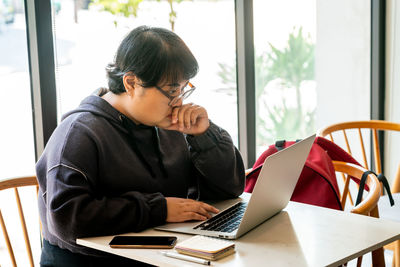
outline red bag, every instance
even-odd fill
[[[317,137],[315,140],[295,188],[291,200],[304,203],[340,210],[342,210],[340,199],[340,195],[332,160],[337,160],[359,164],[354,158],[334,143],[322,137]],[[263,163],[268,156],[295,143],[294,141],[277,141],[275,145],[271,145],[257,160],[253,166],[253,171],[247,175],[246,180],[245,192],[251,193],[254,187]]]

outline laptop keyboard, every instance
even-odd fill
[[[196,229],[223,232],[232,232],[238,228],[247,206],[247,203],[244,202],[240,202],[206,221],[200,224],[193,228]]]

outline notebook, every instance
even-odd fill
[[[236,199],[209,203],[222,211],[205,222],[170,223],[154,228],[157,230],[177,232],[218,237],[228,239],[235,239],[243,235],[265,221],[278,213],[285,208],[291,197],[310,150],[315,138],[315,134],[266,158],[250,198],[236,198]]]
[[[211,237],[197,235],[184,241],[179,243],[175,246],[175,250],[179,253],[211,260],[217,260],[226,256],[233,254],[235,251],[235,244],[232,242],[224,240]]]

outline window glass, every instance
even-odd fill
[[[254,31],[256,82],[257,141],[257,153],[259,154],[269,145],[280,139],[295,140],[314,133],[317,129],[339,121],[369,119],[370,61],[370,2],[361,0],[349,1],[285,0],[281,1],[263,0],[254,0]]]
[[[301,138],[315,131],[316,93],[315,70],[314,66],[315,60],[316,26],[316,1],[294,1],[290,0],[280,1],[268,1],[254,0],[254,31],[256,86],[256,112],[257,116],[256,123],[257,132],[256,141],[258,154],[262,152],[266,146],[273,143],[279,139],[286,139],[291,140]]]
[[[2,126],[0,133],[0,180],[13,177],[28,175],[34,175],[35,158],[33,132],[32,113],[30,85],[25,17],[23,1],[0,0],[0,90],[1,94],[0,101],[0,121]],[[26,255],[13,189],[0,191],[0,209],[4,218],[10,237],[13,242],[14,251],[19,266],[29,266]],[[25,211],[25,215],[27,219],[27,224],[33,224],[33,228],[28,230],[31,240],[36,240],[37,246],[33,247],[35,260],[38,260],[40,245],[38,220],[35,191],[29,190],[19,190],[23,204],[27,204]],[[0,230],[0,266],[12,266],[3,238],[3,232]],[[30,218],[36,218],[33,222]]]
[[[370,88],[371,66],[370,62],[371,50],[371,5],[370,1],[357,0],[351,1],[340,0],[340,1],[328,0],[330,1],[317,1],[316,9],[317,17],[317,32],[315,57],[317,90],[316,128],[324,127],[339,122],[370,119]],[[348,135],[349,143],[359,144],[358,136],[355,131],[349,131]],[[362,161],[361,146],[355,146],[351,151],[354,157]],[[368,160],[370,155],[369,134],[363,133],[366,146],[366,152]],[[344,137],[334,139],[342,148],[346,147]]]
[[[236,144],[238,139],[237,132],[235,34],[235,6],[233,0],[187,1],[122,1],[114,0],[79,1],[63,0],[55,16],[55,36],[57,56],[57,86],[59,98],[59,116],[64,113],[78,106],[79,102],[97,88],[107,85],[105,70],[106,65],[112,61],[118,46],[123,37],[131,30],[136,27],[142,25],[156,26],[174,30],[186,43],[198,60],[200,68],[199,74],[191,81],[198,88],[187,101],[194,102],[207,108],[210,119],[222,127],[228,130]]]
[[[400,35],[399,31],[400,27],[400,5],[395,1],[388,1],[387,4],[388,15],[389,21],[387,27],[387,47],[386,54],[387,52],[386,61],[387,65],[386,96],[386,119],[393,122],[400,123],[400,107],[398,103],[400,103],[400,78],[398,74],[400,71]],[[400,132],[396,132],[385,136],[385,153],[384,157],[385,161],[384,172],[390,183],[392,186],[398,170],[400,172],[399,166],[400,158],[400,153],[397,151],[400,146]]]

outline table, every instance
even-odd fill
[[[396,240],[400,238],[400,223],[388,220],[359,215],[295,202],[290,202],[284,210],[235,241],[236,247],[236,253],[220,260],[212,262],[212,266],[338,266],[348,261]],[[77,243],[81,245],[148,263],[159,266],[201,266],[201,265],[163,256],[160,252],[166,250],[146,249],[112,249],[107,245],[113,236],[103,236],[77,239]],[[139,233],[131,233],[125,235],[173,235],[178,237],[178,243],[192,236],[191,235],[163,232],[150,229]]]

